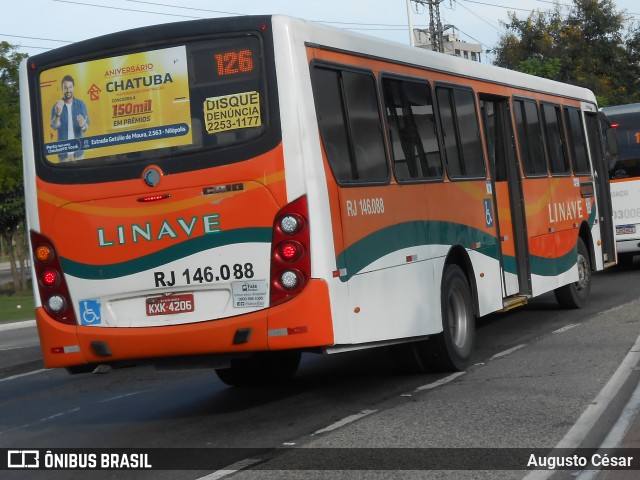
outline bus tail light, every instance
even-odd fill
[[[292,298],[301,292],[310,277],[311,272],[310,251],[310,241],[308,221],[308,209],[306,195],[280,209],[274,220],[271,256],[271,272],[270,305],[273,306],[284,302]]]
[[[34,267],[41,304],[47,313],[55,320],[62,323],[73,325],[77,324],[75,315],[71,306],[69,291],[63,276],[61,264],[52,242],[42,234],[30,231]]]

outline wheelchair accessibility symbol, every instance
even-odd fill
[[[96,325],[101,323],[101,310],[100,301],[96,299],[91,299],[87,300],[80,300],[80,305],[81,325]]]
[[[485,217],[486,227],[493,227],[494,222],[493,220],[492,207],[491,200],[489,199],[484,199],[484,203]]]

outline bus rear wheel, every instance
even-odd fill
[[[431,336],[427,340],[394,346],[392,350],[393,360],[405,371],[412,373],[448,371],[460,371],[468,367],[473,354],[475,341],[475,316],[471,291],[464,273],[458,265],[449,265],[444,272],[441,289],[441,306],[443,331],[436,335]]]
[[[291,380],[297,371],[301,357],[301,353],[296,351],[284,351],[282,352],[262,352],[254,354],[250,357],[231,360],[231,364],[229,368],[216,369],[216,373],[220,380],[224,383],[231,386],[262,385],[285,382]]]
[[[581,308],[586,305],[590,293],[591,283],[591,267],[589,254],[586,245],[582,239],[578,237],[577,250],[578,281],[577,281],[554,290],[555,297],[561,307],[566,308]]]
[[[465,369],[470,363],[474,348],[475,340],[475,318],[471,290],[468,284],[467,279],[462,269],[457,265],[449,265],[445,270],[443,277],[441,291],[441,304],[443,332],[429,339],[425,344],[426,352],[427,367],[432,371],[460,371]]]

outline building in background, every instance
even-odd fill
[[[442,53],[457,56],[474,61],[481,62],[481,56],[483,49],[481,44],[468,43],[459,39],[455,33],[442,34]],[[421,48],[433,50],[433,43],[429,31],[424,29],[414,29],[415,46]]]

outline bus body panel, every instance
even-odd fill
[[[123,180],[70,183],[48,183],[25,161],[29,227],[51,239],[61,259],[79,325],[65,325],[54,320],[39,303],[36,315],[46,367],[60,367],[153,358],[219,354],[226,358],[253,352],[366,346],[410,340],[443,332],[441,290],[448,263],[461,264],[472,294],[475,313],[482,316],[505,308],[507,299],[513,295],[534,296],[577,281],[576,247],[581,230],[593,231],[596,269],[603,268],[592,201],[581,195],[581,184],[593,181],[587,176],[518,178],[525,202],[526,232],[514,227],[509,185],[496,183],[487,158],[486,138],[481,142],[486,175],[452,180],[447,173],[430,181],[401,183],[396,180],[383,113],[379,119],[389,171],[388,179],[372,184],[340,184],[333,174],[319,125],[310,71],[318,64],[368,72],[375,83],[380,112],[384,110],[380,84],[384,77],[422,79],[431,89],[455,85],[473,93],[480,138],[484,133],[478,103],[479,95],[500,97],[504,105],[521,96],[573,106],[595,100],[590,91],[478,64],[469,69],[464,61],[424,52],[286,17],[273,16],[265,29],[272,28],[273,56],[267,58],[274,72],[269,99],[277,95],[279,142],[275,147],[226,164],[165,175],[160,166],[160,183],[152,188],[144,183],[144,172],[158,166],[148,161],[136,177]],[[310,275],[300,293],[275,306],[268,301],[275,284],[271,275],[277,214],[300,197],[306,198],[305,224],[309,232]],[[196,305],[177,314],[156,306],[165,297]],[[262,298],[247,306],[242,289],[250,284]],[[532,285],[521,285],[516,266],[526,264]],[[514,245],[516,235],[527,244],[526,263]],[[30,140],[31,157],[37,157]]]
[[[281,116],[286,189],[289,201],[305,194],[308,199],[310,220],[312,224],[310,229],[311,275],[324,280],[329,290],[331,321],[335,342],[348,344],[352,342],[348,321],[340,320],[348,317],[347,286],[335,277],[336,265],[334,251],[334,227],[331,210],[334,204],[329,201],[330,188],[324,180],[325,173],[311,86],[307,53],[305,45],[306,32],[288,17],[274,16],[271,21],[274,32],[274,53],[275,65],[278,76],[279,101]]]
[[[536,296],[577,280],[576,248],[579,231],[584,221],[593,227],[595,216],[590,199],[581,197],[580,182],[593,183],[588,175],[579,181],[575,176],[523,179],[529,251],[532,283],[531,296]],[[483,195],[486,200],[492,198],[491,194],[476,194],[473,202],[466,200],[466,193],[455,188],[472,188],[469,182],[461,182],[459,187],[456,182],[398,186],[392,182],[389,186],[348,188],[335,186],[337,196],[330,202],[334,205],[333,223],[342,225],[340,230],[334,229],[334,242],[339,265],[346,267],[346,278],[351,278],[349,255],[360,263],[356,266],[358,274],[383,268],[391,268],[402,264],[402,256],[398,253],[384,257],[387,263],[373,263],[363,266],[362,261],[351,249],[351,244],[362,240],[366,234],[383,237],[384,221],[378,225],[368,216],[364,222],[357,215],[361,203],[372,202],[389,202],[389,197],[397,189],[403,193],[398,195],[403,206],[389,204],[389,210],[404,217],[388,220],[396,224],[403,224],[408,218],[438,221],[438,207],[429,203],[429,214],[415,211],[411,197],[438,198],[437,205],[449,205],[451,210],[439,214],[454,224],[477,226],[484,217],[484,204],[477,201]],[[354,55],[338,50],[318,48],[314,41],[308,52],[310,61],[319,59],[334,64],[371,70],[376,77],[383,72],[396,72],[416,78],[422,77],[432,83],[436,81],[453,82],[459,80],[440,71],[429,68],[421,69]],[[479,304],[479,311],[485,314],[503,308],[502,297],[508,296],[507,292],[489,294],[483,289],[480,298],[492,298]],[[463,83],[472,86],[480,92],[504,94],[504,90],[485,82],[464,78]],[[471,243],[479,243],[495,249],[497,236],[495,230],[480,227],[490,231],[491,240],[476,235]],[[508,90],[512,95],[525,94],[539,100],[558,101],[557,97],[515,89]],[[506,245],[506,250],[501,253],[507,265],[512,265],[511,256],[515,253],[512,246]],[[505,282],[518,283],[512,270],[504,268]],[[325,166],[328,184],[335,183],[325,155]],[[594,243],[596,263],[602,268],[602,261],[598,245]],[[561,105],[581,106],[581,102],[571,99],[563,99]],[[486,187],[482,182],[475,192],[482,192]],[[430,238],[428,233],[422,232],[423,238]],[[374,226],[362,227],[362,223],[369,223]],[[445,244],[457,243],[450,238]],[[507,215],[505,222],[508,227],[510,219]],[[382,241],[386,248],[391,248],[388,243]],[[460,221],[455,220],[456,215],[462,216]],[[491,254],[497,259],[497,252]],[[408,235],[400,235],[404,240]],[[521,231],[513,235],[522,235]]]
[[[43,219],[39,233],[56,240],[55,245],[67,279],[77,318],[82,319],[86,302],[90,300],[94,310],[100,307],[95,324],[103,326],[138,326],[179,324],[228,317],[264,308],[268,306],[271,232],[274,217],[280,205],[285,203],[281,151],[277,150],[244,164],[244,172],[228,168],[167,176],[160,182],[164,188],[151,190],[141,180],[67,188],[39,182],[39,216]],[[173,293],[194,295],[193,311],[173,315],[168,311],[148,311],[145,306],[148,299]],[[254,282],[260,296],[250,307],[241,306],[242,292],[235,294],[238,301],[233,301],[233,282]],[[164,196],[168,198],[151,202],[140,201],[148,196]],[[229,191],[218,190],[231,184]]]
[[[589,198],[582,198],[579,178],[563,177],[546,178],[524,180],[524,191],[529,239],[529,245],[533,295],[536,296],[578,279],[578,273],[575,262],[577,241],[582,224],[586,222],[590,225],[594,224],[596,209]]]

